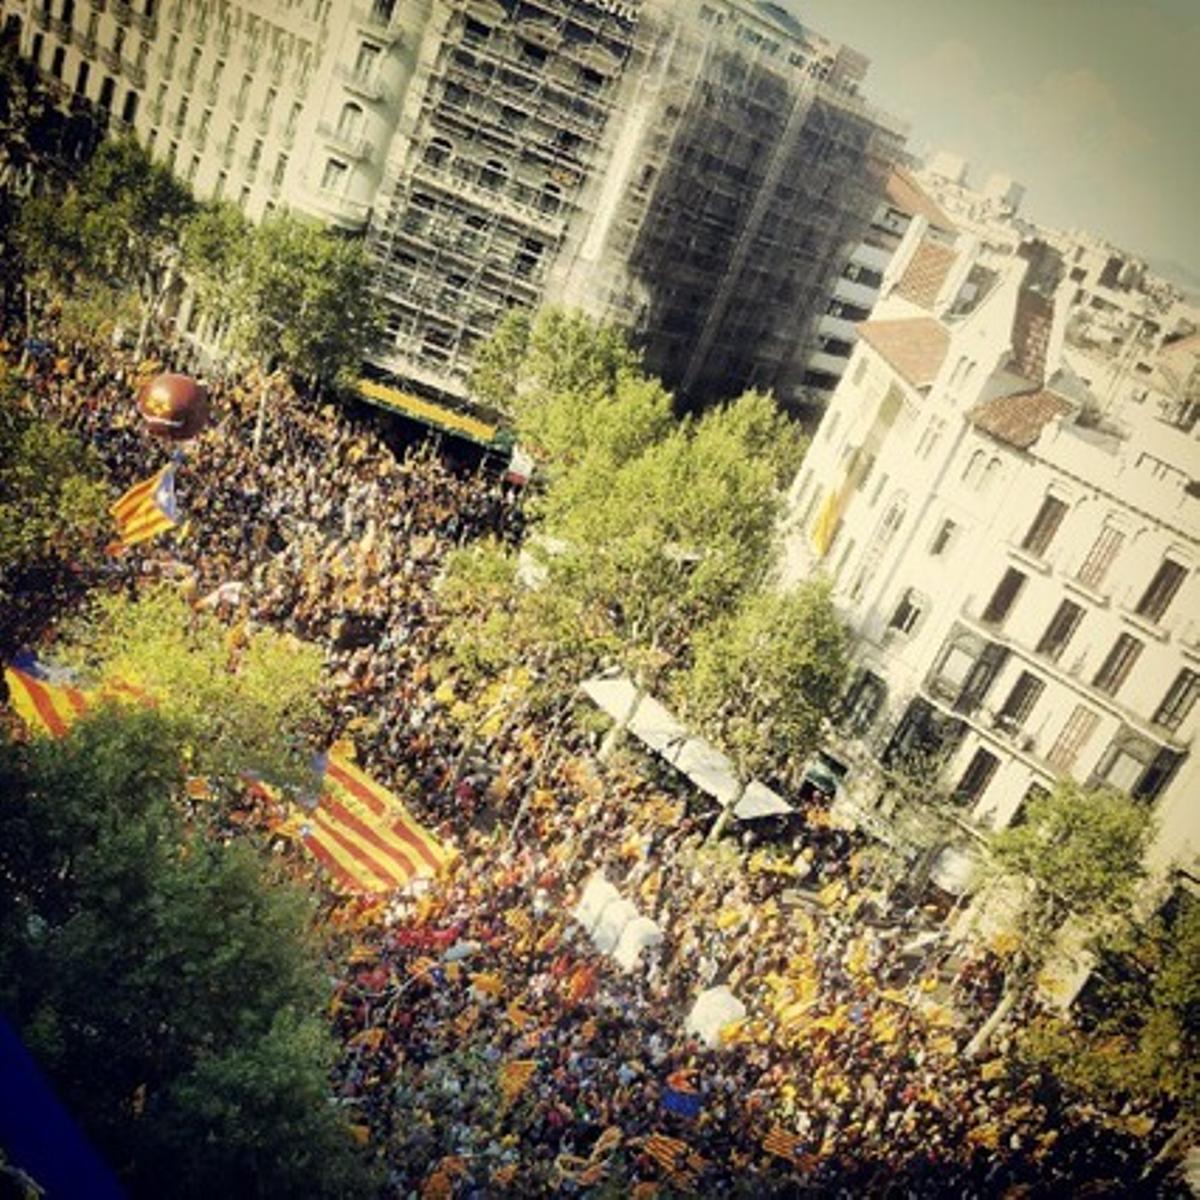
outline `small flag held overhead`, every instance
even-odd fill
[[[119,554],[129,548],[177,526],[179,522],[175,491],[175,463],[171,462],[148,479],[135,484],[109,508],[117,524],[117,540],[108,546],[109,554]]]

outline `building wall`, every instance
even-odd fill
[[[1057,776],[1122,788],[1154,805],[1160,829],[1149,861],[1156,870],[1194,861],[1200,842],[1194,749],[1200,705],[1164,712],[1165,702],[1200,681],[1200,532],[1193,443],[1184,433],[1147,417],[1108,425],[1076,421],[1078,406],[1047,422],[1027,447],[981,429],[973,414],[993,397],[1032,388],[1006,372],[1022,272],[1016,263],[969,316],[950,324],[950,345],[932,383],[918,389],[868,340],[859,340],[791,493],[784,586],[815,572],[833,578],[835,603],[858,637],[858,668],[875,676],[887,693],[872,716],[864,701],[859,727],[840,732],[833,748],[851,767],[848,789],[862,805],[873,805],[877,765],[916,710],[927,708],[950,753],[944,779],[964,818],[982,830],[1010,823],[1033,787],[1050,788]],[[1146,594],[1166,559],[1187,575],[1161,614]],[[829,499],[842,486],[850,460],[860,464],[832,540],[821,520]],[[1047,631],[1065,601],[1079,607],[1079,621],[1061,647],[1046,646]],[[1024,580],[1007,611],[989,606],[1010,570]],[[864,447],[874,448],[870,469],[861,471]]]
[[[813,322],[876,203],[884,169],[900,148],[900,135],[856,94],[867,60],[771,10],[740,0],[215,0],[0,0],[23,21],[21,44],[49,76],[110,111],[113,128],[128,127],[203,197],[226,197],[255,219],[283,204],[348,232],[364,231],[378,265],[388,333],[376,365],[436,390],[465,395],[472,355],[506,310],[569,302],[633,331],[652,368],[699,403],[756,384],[789,398],[799,387]]]

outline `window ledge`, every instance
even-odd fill
[[[1052,569],[1050,563],[1029,551],[1010,543],[1008,547],[1010,556],[1035,571],[1043,575],[1049,575]]]
[[[1094,606],[1100,608],[1108,608],[1110,604],[1110,598],[1076,579],[1069,577],[1064,577],[1063,582],[1066,589],[1086,599]]]
[[[1165,643],[1169,640],[1170,635],[1168,630],[1160,625],[1127,609],[1122,608],[1118,611],[1125,622],[1157,641]]]

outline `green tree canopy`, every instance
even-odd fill
[[[0,1003],[83,1126],[135,1196],[334,1196],[364,1194],[369,1182],[328,1099],[327,1071],[334,1050],[321,1016],[326,993],[313,939],[311,902],[304,894],[266,877],[254,847],[189,835],[178,816],[183,777],[177,746],[196,732],[169,713],[107,709],[78,723],[65,740],[0,745]]]
[[[378,335],[379,311],[371,285],[371,269],[361,241],[344,237],[287,212],[275,213],[256,226],[249,226],[231,205],[204,206],[184,228],[182,236],[184,270],[195,285],[202,306],[226,324],[230,349],[267,369],[282,368],[318,383],[330,384],[358,369],[367,346]]]
[[[750,393],[730,405],[685,422],[635,456],[603,468],[593,460],[589,477],[578,471],[550,484],[538,512],[543,530],[560,549],[543,557],[551,586],[563,589],[586,611],[610,610],[621,639],[631,651],[638,646],[653,659],[674,653],[698,627],[735,605],[743,594],[763,584],[773,560],[780,503],[777,464],[759,449],[772,444],[769,429],[780,429],[784,420],[766,398]]]
[[[1060,938],[1068,921],[1094,938],[1129,918],[1132,901],[1145,874],[1143,857],[1154,828],[1150,812],[1144,805],[1122,793],[1107,789],[1091,789],[1062,778],[1051,792],[1027,800],[1022,820],[991,836],[990,870],[1023,894],[1018,927],[1019,946],[1007,973],[1005,995],[967,1048],[972,1054],[982,1047],[1012,1007],[1032,990],[1042,969],[1061,946]]]
[[[303,741],[304,724],[316,713],[322,658],[318,648],[265,627],[251,632],[240,626],[232,630],[210,613],[192,609],[177,590],[163,584],[132,601],[123,594],[102,596],[91,611],[70,629],[56,657],[79,666],[91,677],[123,681],[147,690],[163,713],[182,722],[189,738],[181,747],[197,772],[231,778],[245,771],[257,771],[275,783],[310,783],[309,748]]]
[[[1060,921],[1070,914],[1090,921],[1125,912],[1144,875],[1142,860],[1152,829],[1148,808],[1124,794],[1108,789],[1089,789],[1069,780],[1060,780],[1051,793],[1027,800],[1023,820],[994,834],[991,844],[992,856],[999,869],[1022,879],[1030,891],[1034,909]]]
[[[845,686],[849,644],[847,632],[834,611],[827,582],[804,583],[791,592],[759,591],[748,596],[737,610],[701,628],[692,643],[692,666],[680,684],[686,712],[735,759],[744,779],[763,771],[796,783],[810,755],[820,746],[823,734]]]
[[[619,462],[665,434],[671,426],[671,399],[659,382],[646,376],[620,329],[597,324],[580,313],[551,307],[542,310],[532,319],[525,311],[510,312],[478,354],[472,378],[472,393],[481,401],[510,416],[520,442],[554,467],[578,465],[598,452]]]
[[[105,519],[106,491],[100,478],[100,464],[94,453],[54,423],[36,417],[22,404],[15,381],[0,381],[0,592],[8,574],[46,558],[68,559],[82,551]]]

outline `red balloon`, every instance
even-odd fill
[[[146,422],[147,431],[156,436],[175,441],[183,441],[195,437],[206,427],[209,417],[209,403],[207,390],[189,375],[166,373],[155,377],[140,390],[136,406]]]

